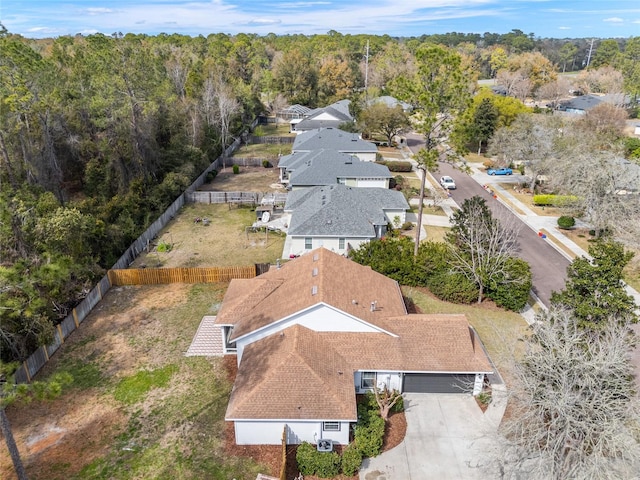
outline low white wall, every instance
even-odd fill
[[[340,422],[340,431],[323,432],[322,428],[323,422],[318,420],[302,421],[286,421],[282,420],[266,421],[234,421],[236,444],[241,445],[258,445],[263,444],[276,445],[280,445],[284,428],[287,427],[287,444],[299,444],[304,441],[315,444],[319,439],[328,439],[340,444],[345,445],[349,443],[349,436],[350,422]]]

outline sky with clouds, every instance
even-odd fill
[[[194,36],[216,33],[297,34],[323,34],[331,30],[346,34],[366,34],[401,36],[454,32],[475,33],[505,33],[517,28],[528,34],[533,33],[536,37],[571,38],[603,38],[640,36],[640,0],[318,0],[0,0],[0,21],[10,32],[33,38],[80,34],[143,33],[153,35],[160,33],[176,33]]]

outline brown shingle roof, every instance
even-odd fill
[[[355,401],[353,373],[345,359],[339,354],[320,336],[303,326],[295,325],[283,331],[251,344],[245,348],[226,413],[227,420],[256,418],[265,419],[307,419],[355,421],[357,416]]]
[[[474,339],[465,315],[406,315],[399,317],[392,317],[379,322],[396,335],[381,333],[315,332],[297,325],[253,343],[245,348],[227,412],[226,419],[305,419],[350,420],[355,419],[354,371],[438,372],[459,373],[489,373],[493,370],[481,347]]]
[[[453,373],[492,372],[493,370],[481,346],[475,338],[464,315],[424,315],[420,314],[387,318],[379,325],[397,336],[380,333],[371,334],[365,333],[317,333],[345,357],[354,371],[363,370],[381,370],[411,372],[446,372]]]
[[[397,282],[374,271],[369,267],[360,265],[322,247],[283,265],[278,269],[272,267],[268,272],[254,279],[246,280],[232,280],[216,320],[216,324],[234,324],[232,339],[236,339],[312,306],[323,302],[369,323],[377,326],[384,317],[405,315],[406,311],[403,299]],[[371,311],[370,304],[375,301],[376,305],[375,311]]]

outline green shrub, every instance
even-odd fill
[[[538,206],[552,206],[561,207],[569,205],[577,201],[578,197],[570,195],[539,194],[533,196],[533,203]]]
[[[492,398],[491,393],[487,391],[488,392],[482,392],[475,397],[477,398],[478,402],[485,406],[490,404],[492,400]]]
[[[337,452],[316,452],[316,466],[315,475],[316,475],[322,478],[331,478],[337,476],[340,471],[341,459]]]
[[[405,231],[412,230],[414,226],[412,222],[406,222],[402,224],[401,229],[401,230]]]
[[[170,252],[174,246],[170,243],[164,242],[162,241],[157,245],[156,250],[161,253]]]
[[[404,398],[401,396],[396,402],[391,409],[391,413],[399,413],[404,412]]]
[[[296,460],[300,473],[304,475],[314,475],[316,469],[315,458],[317,451],[316,446],[308,442],[304,442],[297,447]]]
[[[570,216],[562,216],[558,218],[557,223],[559,227],[563,229],[567,229],[571,228],[575,225],[575,221],[574,217]]]
[[[385,238],[364,243],[357,249],[350,251],[349,255],[351,259],[360,264],[370,266],[373,270],[389,277],[399,282],[400,284],[414,286],[423,284],[421,279],[422,271],[416,267],[413,254],[414,244],[412,240],[404,235],[396,238]]]
[[[342,454],[341,465],[342,473],[347,476],[355,476],[358,472],[362,463],[362,455],[360,451],[355,444],[356,443],[351,443],[344,449]]]
[[[272,168],[273,166],[270,161],[265,159],[265,160],[262,161],[262,166],[265,168]]]
[[[377,161],[377,163],[387,166],[390,172],[412,172],[412,166],[411,162],[405,161]]]
[[[384,434],[385,424],[384,420],[378,415],[369,414],[369,420],[368,424],[356,425],[355,430],[355,443],[363,457],[376,457],[380,452],[382,447]]]
[[[318,452],[316,446],[308,442],[304,442],[298,446],[296,454],[296,459],[299,471],[304,475],[315,475],[324,478],[329,478],[334,477],[339,474],[341,461],[340,456],[335,452]]]
[[[232,168],[233,172],[233,174],[238,174],[240,170],[240,167],[236,164],[234,164]]]
[[[463,275],[458,273],[442,272],[429,277],[427,281],[427,286],[433,294],[440,299],[446,301],[463,304],[469,304],[477,300],[479,292],[477,286]]]
[[[215,169],[209,171],[206,176],[206,181],[209,182],[213,181],[217,175],[218,173],[219,172]]]
[[[531,273],[529,264],[523,260],[515,258],[510,258],[506,264],[502,274],[496,277],[492,283],[487,287],[486,296],[495,302],[499,307],[518,312],[522,310],[527,304],[532,284]]]

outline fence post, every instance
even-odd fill
[[[31,376],[29,372],[28,366],[26,361],[24,361],[23,364],[23,368],[25,372],[26,377],[28,382],[31,382]]]
[[[79,327],[79,323],[76,310],[75,307],[72,311],[74,322],[77,329]]]

